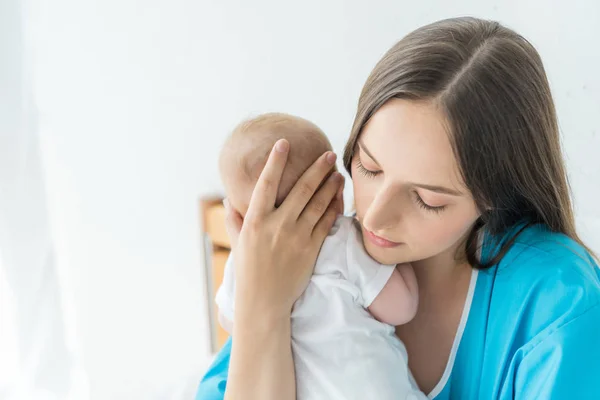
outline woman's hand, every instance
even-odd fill
[[[286,162],[290,143],[282,139],[276,143],[255,187],[245,219],[227,206],[227,229],[236,250],[235,263],[236,288],[235,299],[235,324],[256,320],[258,315],[272,318],[289,318],[293,304],[306,288],[322,243],[330,230],[337,215],[343,211],[341,197],[343,186],[343,177],[335,171],[323,182],[335,165],[335,154],[328,152],[322,155],[301,177],[279,208],[274,207],[279,184]]]
[[[296,400],[295,372],[291,348],[291,330],[290,317],[293,304],[307,286],[321,245],[332,226],[338,213],[342,212],[341,192],[343,187],[343,178],[336,171],[323,181],[335,165],[335,154],[328,152],[321,156],[302,176],[282,204],[276,210],[275,202],[279,184],[286,162],[290,144],[284,140],[279,140],[274,147],[254,189],[248,210],[243,221],[240,215],[229,209],[227,217],[227,228],[232,241],[235,245],[235,276],[236,280],[233,337],[228,380],[225,398],[229,400]]]

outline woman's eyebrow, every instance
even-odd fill
[[[361,140],[360,141],[359,139],[358,144],[362,151],[364,151],[376,164],[380,165],[379,163],[373,155],[369,151]]]
[[[441,186],[430,185],[417,183],[406,183],[409,185],[425,189],[431,191],[439,193],[446,194],[454,196],[460,196],[463,194],[462,193],[456,190]]]

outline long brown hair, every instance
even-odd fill
[[[478,232],[484,227],[491,235],[503,235],[520,223],[525,222],[524,227],[538,223],[545,224],[551,231],[565,234],[586,248],[577,235],[569,186],[563,159],[555,107],[541,58],[533,46],[522,36],[496,22],[466,17],[439,21],[413,31],[390,49],[373,69],[362,91],[353,127],[344,152],[344,164],[349,174],[357,141],[364,126],[374,113],[391,98],[433,102],[444,112],[452,145],[464,180],[482,214],[474,226],[466,242],[467,259],[475,268],[487,268],[500,261],[520,231],[513,235],[490,260],[484,263],[476,257]]]

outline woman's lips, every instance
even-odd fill
[[[403,243],[394,242],[381,237],[376,235],[372,232],[365,229],[365,234],[370,241],[374,244],[380,247],[387,248],[391,248],[396,247],[402,244]]]

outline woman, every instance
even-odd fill
[[[600,272],[591,254],[577,236],[553,101],[539,54],[524,38],[497,23],[470,18],[445,20],[417,29],[396,44],[375,67],[362,90],[354,126],[344,153],[344,164],[353,180],[356,209],[370,255],[382,263],[413,262],[421,299],[416,319],[397,328],[397,334],[407,347],[410,367],[419,386],[431,399],[519,399],[600,398],[600,336]],[[243,228],[239,216],[228,214],[229,231],[237,239],[238,263],[234,339],[224,347],[200,386],[198,398],[221,399],[227,385],[225,399],[295,399],[294,374],[290,344],[290,313],[293,303],[306,286],[320,246],[335,217],[335,195],[339,185],[330,181],[314,192],[331,167],[326,154],[307,171],[288,199],[276,210],[273,205],[288,146],[280,140],[271,155],[257,187]]]

